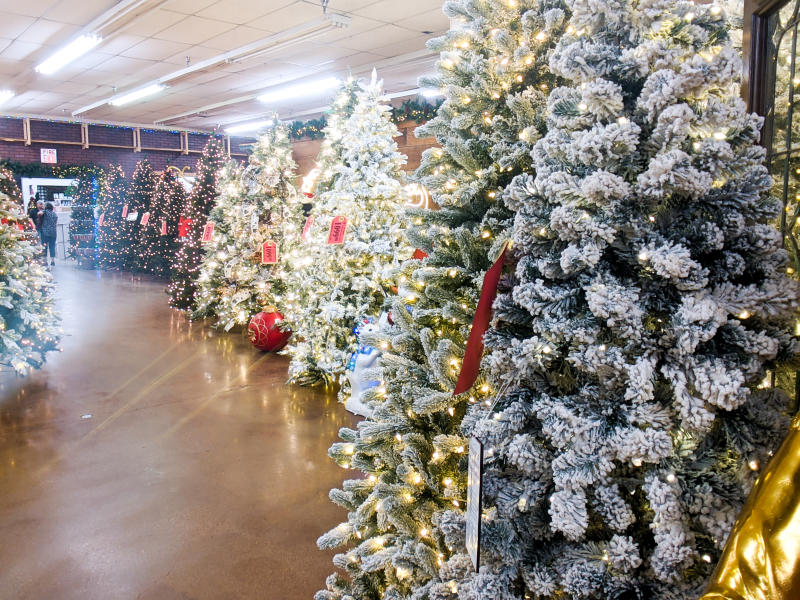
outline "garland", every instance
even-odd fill
[[[4,167],[10,170],[18,181],[23,177],[32,178],[52,178],[73,179],[90,176],[102,177],[105,173],[105,169],[98,165],[93,164],[81,165],[52,165],[36,163],[25,163],[13,162],[7,159],[0,159],[0,167]]]
[[[391,119],[394,124],[398,125],[404,122],[426,122],[435,116],[442,101],[433,104],[416,99],[404,101],[399,107],[392,107],[391,114]],[[295,121],[289,124],[290,138],[295,141],[306,138],[313,140],[322,138],[324,129],[327,123],[326,115],[319,118],[306,121]]]

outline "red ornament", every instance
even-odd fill
[[[428,254],[423,251],[419,249],[416,249],[412,256],[412,259],[419,260],[421,260],[429,256],[428,255]]]
[[[282,331],[276,325],[283,320],[283,315],[276,311],[273,312],[261,312],[253,316],[250,321],[248,328],[248,335],[251,342],[254,346],[260,350],[270,352],[275,352],[283,348],[287,343],[292,334],[291,330]]]

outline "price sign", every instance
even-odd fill
[[[327,243],[330,245],[339,244],[343,243],[347,226],[347,219],[343,216],[337,216],[332,220]]]
[[[480,564],[480,550],[482,499],[483,453],[483,445],[477,438],[471,437],[469,444],[467,494],[466,523],[466,547],[476,572],[478,572]]]
[[[104,213],[100,215],[98,221],[98,226],[103,226],[105,217],[105,215]]]
[[[178,231],[178,237],[183,238],[188,237],[190,228],[193,222],[191,218],[180,217]]]
[[[142,216],[140,224],[142,226],[146,226],[149,222],[151,212],[144,212]]]
[[[57,164],[57,149],[40,148],[40,162],[43,164]]]
[[[128,213],[127,217],[127,221],[136,221],[138,217],[138,211],[136,211]]]
[[[262,246],[262,264],[276,264],[278,261],[278,249],[276,243],[271,241],[266,241]]]
[[[314,222],[314,216],[309,216],[306,220],[302,232],[302,236],[301,236],[304,241],[307,240],[307,237]]]
[[[210,221],[205,225],[202,237],[202,243],[210,243],[212,240],[215,226],[214,222]]]
[[[123,207],[122,214],[122,218],[125,219],[127,217],[129,208],[127,203]]]
[[[163,237],[167,235],[167,220],[162,218],[161,223],[160,233]]]

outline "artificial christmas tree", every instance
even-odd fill
[[[130,249],[122,245],[128,211],[127,201],[128,187],[123,170],[120,165],[110,165],[101,189],[100,202],[102,210],[98,223],[97,246],[97,266],[104,270],[119,270],[128,268],[127,260],[130,255]]]
[[[132,177],[128,197],[128,215],[121,233],[121,242],[126,245],[127,251],[125,261],[128,269],[136,271],[145,271],[145,265],[140,247],[143,230],[153,227],[152,206],[159,178],[148,160],[144,159],[137,164]]]
[[[31,368],[39,368],[44,361],[46,352],[57,349],[60,331],[53,301],[54,284],[51,276],[37,259],[41,252],[38,241],[31,242],[16,224],[28,220],[19,203],[0,191],[0,365],[7,366],[19,374],[25,375]],[[0,180],[5,178],[0,173]]]
[[[221,172],[219,189],[221,196],[209,219],[215,223],[214,240],[205,247],[205,255],[198,278],[197,305],[194,317],[215,317],[220,327],[226,330],[249,323],[252,316],[268,307],[284,306],[288,278],[295,275],[303,223],[302,198],[293,186],[295,164],[287,128],[277,124],[262,134],[254,146],[246,169],[231,162]],[[273,257],[267,256],[273,247],[276,253]]]
[[[69,228],[69,254],[76,259],[79,268],[88,269],[94,268],[96,257],[96,222],[94,216],[94,211],[100,197],[104,194],[100,187],[103,183],[105,178],[100,174],[87,171],[78,178],[77,183],[72,192],[73,201],[71,218]]]
[[[170,266],[176,255],[178,248],[178,224],[180,216],[186,204],[186,191],[178,178],[174,169],[167,168],[159,177],[156,185],[150,210],[149,222],[139,229],[138,260],[142,271],[163,277],[170,276]]]
[[[471,391],[455,398],[453,392],[479,294],[482,275],[501,251],[505,229],[510,226],[510,213],[500,200],[504,189],[514,176],[531,166],[528,141],[537,139],[545,130],[544,113],[547,90],[554,84],[548,70],[549,53],[567,22],[562,2],[525,0],[501,3],[478,0],[446,3],[444,12],[460,25],[429,44],[442,54],[436,79],[423,85],[439,87],[447,95],[436,117],[417,131],[420,136],[435,135],[442,147],[425,151],[419,173],[441,211],[411,211],[409,237],[423,259],[407,261],[396,277],[399,295],[392,308],[393,327],[363,336],[363,343],[382,349],[381,367],[376,373],[381,383],[362,394],[375,412],[356,429],[342,429],[343,442],[332,446],[330,454],[341,466],[360,470],[367,476],[344,482],[343,489],[331,491],[331,499],[348,509],[348,520],[318,540],[322,548],[353,545],[333,560],[348,576],[331,575],[327,590],[317,593],[317,600],[404,598],[454,598],[458,590],[453,580],[458,565],[449,560],[461,548],[448,546],[438,523],[448,509],[464,506],[464,471],[467,446],[459,428],[468,405],[491,399],[494,390],[481,376]]]
[[[551,58],[551,71],[564,81],[548,97],[548,133],[533,145],[534,173],[518,176],[503,198],[516,214],[512,237],[515,271],[495,305],[495,326],[487,336],[489,385],[498,390],[492,407],[474,406],[465,419],[463,432],[482,441],[485,453],[482,571],[474,575],[465,553],[447,562],[459,599],[530,597],[606,599],[610,598],[695,599],[702,591],[751,485],[786,432],[788,396],[772,386],[769,373],[796,362],[800,347],[792,333],[799,290],[786,276],[787,254],[772,223],[782,208],[768,193],[771,182],[763,163],[765,151],[757,145],[761,118],[747,114],[738,93],[741,61],[730,44],[719,7],[672,0],[634,4],[572,0],[570,25]],[[438,518],[448,546],[464,547],[463,517],[454,511]]]
[[[196,281],[203,256],[201,244],[202,235],[208,216],[216,201],[217,196],[216,183],[217,173],[224,164],[225,154],[223,139],[216,137],[211,137],[206,145],[196,167],[196,181],[180,217],[183,221],[183,226],[179,223],[179,247],[171,266],[171,282],[167,290],[171,306],[183,310],[194,310],[196,306]]]
[[[289,282],[288,303],[281,309],[295,334],[288,351],[292,356],[290,375],[292,381],[304,384],[335,380],[345,381],[343,375],[350,355],[358,347],[353,329],[364,316],[378,316],[393,285],[388,272],[414,251],[405,239],[403,212],[402,166],[406,158],[399,153],[393,138],[399,134],[390,119],[389,108],[382,103],[382,85],[373,73],[373,82],[357,93],[357,102],[352,115],[343,126],[341,140],[336,142],[344,150],[331,189],[316,197],[312,215],[313,223],[307,232],[305,253],[314,260],[307,261]]]

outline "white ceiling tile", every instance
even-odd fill
[[[266,31],[245,26],[238,26],[228,31],[203,42],[204,46],[217,49],[221,51],[229,51],[272,35]]]
[[[129,25],[123,30],[126,34],[146,37],[153,36],[166,29],[186,19],[186,15],[166,10],[156,9],[141,16]]]
[[[50,9],[57,4],[60,0],[0,0],[0,11],[34,17],[41,17]]]
[[[201,44],[206,40],[219,35],[235,27],[231,24],[193,16],[189,16],[183,20],[160,32],[154,36],[160,39],[177,42],[192,44]]]
[[[369,51],[375,48],[396,42],[409,41],[419,35],[395,25],[383,25],[372,30],[343,39],[339,41],[339,45],[356,50]]]
[[[426,49],[426,42],[429,36],[418,35],[399,42],[377,47],[371,51],[377,54],[387,58]]]
[[[248,24],[251,26],[257,28],[275,32],[282,31],[296,26],[322,16],[322,10],[319,4],[311,4],[298,0],[290,5],[271,12],[265,16],[254,20]]]
[[[0,13],[0,37],[11,39],[15,39],[22,34],[34,23],[36,19],[32,17],[15,14],[4,11]]]
[[[166,62],[181,67],[181,68],[186,66],[186,56],[190,57],[190,65],[220,54],[219,49],[205,47],[200,45],[190,46],[186,51],[178,53],[164,60]]]
[[[443,12],[440,7],[434,10],[418,14],[411,17],[397,21],[395,24],[402,27],[422,33],[429,31],[436,35],[440,35],[444,33],[449,29],[450,23],[449,19]]]
[[[151,38],[149,38],[121,53],[124,57],[161,61],[176,54],[185,53],[191,46],[184,44]]]
[[[238,24],[246,24],[266,14],[282,7],[281,5],[289,5],[293,0],[273,0],[269,2],[254,2],[251,0],[221,0],[208,7],[197,12],[197,16]]]
[[[74,35],[79,31],[79,28],[73,25],[69,25],[45,19],[38,19],[20,35],[17,39],[29,42],[43,44],[53,44],[60,45],[69,42]]]
[[[123,33],[114,36],[101,44],[101,45],[96,49],[105,54],[115,55],[123,52],[147,39],[147,38],[141,36]],[[93,54],[96,52],[91,52],[88,54]]]
[[[30,56],[41,49],[41,45],[33,43],[16,40],[3,50],[1,57],[12,60],[21,60]]]
[[[347,13],[356,11],[364,7],[378,2],[380,0],[330,0],[328,6],[328,10],[335,12],[343,12]],[[305,0],[307,3],[319,6],[319,3],[314,0]]]
[[[430,11],[433,8],[438,8],[441,12],[441,3],[437,0],[433,2],[430,0],[402,0],[402,3],[395,0],[380,0],[381,1],[369,5],[355,11],[357,15],[381,21],[385,23],[393,23],[408,16]]]
[[[47,10],[44,16],[48,19],[68,24],[82,26],[87,24],[95,18],[115,5],[120,0],[95,0],[87,1],[65,0],[61,0]]]
[[[165,9],[187,15],[193,14],[215,3],[218,0],[169,0],[164,6]]]

